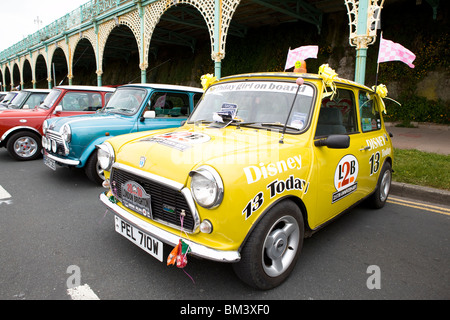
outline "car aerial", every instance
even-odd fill
[[[152,84],[133,84],[119,87],[105,108],[93,115],[84,115],[65,118],[54,118],[45,120],[44,127],[45,136],[43,137],[44,157],[44,163],[52,169],[56,171],[56,165],[70,167],[85,168],[86,175],[93,181],[101,184],[103,180],[103,170],[98,166],[96,145],[100,144],[110,137],[132,132],[174,127],[180,126],[181,122],[186,120],[196,103],[201,97],[203,92],[201,88],[172,85]]]
[[[52,89],[43,102],[37,108],[31,109],[10,109],[0,110],[0,147],[6,147],[10,155],[17,160],[34,160],[41,156],[42,142],[41,143],[42,129],[42,125],[45,119],[53,117],[62,117],[87,113],[95,113],[97,109],[102,108],[106,103],[108,98],[116,90],[112,88],[89,86],[59,86]]]
[[[24,89],[19,91],[12,101],[6,106],[0,105],[0,110],[8,108],[15,109],[33,109],[41,104],[44,100],[46,96],[50,93],[51,89]]]
[[[186,254],[211,260],[231,263],[237,276],[250,286],[260,289],[270,289],[282,283],[292,271],[300,254],[304,239],[364,199],[378,209],[384,205],[389,192],[393,159],[393,150],[389,133],[385,129],[382,113],[384,109],[383,92],[340,78],[326,65],[319,74],[277,73],[246,74],[225,77],[211,84],[186,123],[180,128],[117,136],[98,146],[98,158],[106,178],[104,185],[108,190],[99,195],[101,201],[114,216],[116,231],[160,261],[168,257],[168,264],[172,264],[173,255],[177,256],[177,266],[184,267]],[[163,253],[163,242],[176,247],[171,253]]]

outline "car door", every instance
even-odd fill
[[[358,95],[358,109],[360,129],[362,139],[360,139],[360,150],[359,154],[360,160],[360,189],[365,197],[375,189],[378,179],[379,172],[383,164],[384,158],[392,152],[388,142],[388,138],[382,124],[379,101],[371,91],[359,90]]]
[[[165,91],[154,91],[141,115],[138,125],[138,131],[142,131],[166,128],[175,127],[180,127],[181,122],[186,120],[192,110],[190,100],[189,94],[185,92]],[[145,111],[153,111],[153,116],[148,118],[148,113]]]
[[[327,138],[331,135],[345,135],[350,138],[349,147],[341,149],[324,146],[313,146],[317,177],[318,191],[316,205],[316,209],[312,218],[311,224],[317,226],[325,222],[343,211],[362,198],[363,194],[361,187],[361,154],[365,152],[360,150],[364,142],[364,138],[359,130],[358,119],[358,112],[357,91],[350,87],[338,87],[334,95],[323,98],[316,126],[315,141]]]

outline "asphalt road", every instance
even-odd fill
[[[114,231],[114,218],[98,200],[98,196],[104,189],[91,183],[82,171],[63,168],[52,171],[44,165],[42,159],[29,162],[17,162],[11,159],[4,148],[0,151],[0,300],[71,300],[77,295],[68,293],[68,288],[77,284],[89,286],[91,293],[102,300],[122,299],[139,300],[199,300],[245,301],[249,303],[263,303],[270,300],[379,299],[450,299],[450,216],[448,210],[424,210],[423,206],[391,200],[382,210],[373,210],[360,206],[335,221],[305,241],[301,257],[290,278],[279,287],[269,291],[254,290],[241,283],[234,274],[230,265],[189,258],[185,270],[167,266],[153,258]],[[171,248],[165,247],[165,258]]]

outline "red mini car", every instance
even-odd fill
[[[17,160],[34,160],[41,156],[41,152],[42,146],[41,142],[43,121],[48,118],[55,117],[61,117],[84,114],[85,113],[94,113],[105,105],[107,101],[115,90],[114,88],[89,86],[59,86],[52,89],[42,104],[38,107],[28,110],[23,109],[17,110],[12,109],[4,110],[0,110],[0,147],[6,147],[11,156]]]

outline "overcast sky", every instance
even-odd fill
[[[0,0],[0,52],[6,49],[31,34],[35,33],[39,29],[44,27],[50,24],[54,21],[75,9],[79,8],[84,3],[90,2],[90,0]],[[39,26],[37,22],[39,16]]]

